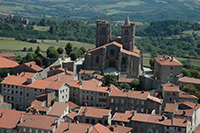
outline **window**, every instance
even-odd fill
[[[112,54],[113,56],[115,52],[112,48],[110,51],[111,56]]]
[[[114,101],[114,99],[111,99],[111,103],[115,102]]]
[[[173,92],[173,95],[176,95],[176,92]]]
[[[22,91],[20,91],[20,95],[22,95]]]
[[[32,129],[29,129],[29,133],[32,133]]]
[[[99,63],[99,56],[96,56],[96,63]]]
[[[65,97],[67,98],[67,94]]]
[[[94,125],[95,124],[95,120],[93,118],[92,120],[92,124]]]
[[[12,102],[14,99],[14,97],[11,97]]]
[[[23,128],[23,132],[26,133],[26,128]]]
[[[123,107],[121,107],[121,111],[123,111]]]
[[[102,124],[102,120],[98,120],[98,123]]]
[[[8,88],[7,93],[10,94],[10,90]]]
[[[42,133],[44,133],[43,129],[41,132]]]
[[[89,96],[87,96],[87,100],[89,100]]]
[[[64,96],[62,96],[62,99],[64,99]]]
[[[82,99],[85,99],[85,97],[86,96],[82,95]]]
[[[169,101],[172,101],[172,98],[169,98]]]
[[[124,99],[121,99],[121,103],[124,103]]]
[[[20,102],[22,102],[22,98],[20,98]]]
[[[144,101],[141,101],[141,105],[144,105]]]
[[[12,90],[12,94],[14,94],[14,90]]]
[[[27,96],[29,96],[29,93],[27,93]]]
[[[118,110],[118,107],[116,107],[115,110]]]
[[[18,95],[18,91],[16,91],[16,95]]]
[[[18,98],[16,96],[15,99],[16,103],[18,100]]]
[[[137,100],[137,105],[139,105],[139,100]]]
[[[122,64],[126,64],[126,58],[124,56],[122,59]]]
[[[91,96],[91,100],[93,100],[93,96]]]
[[[9,97],[8,95],[7,100],[10,100],[10,96]]]
[[[178,127],[178,131],[181,131],[181,127]]]
[[[62,93],[62,90],[60,90],[60,93]]]
[[[145,109],[141,108],[141,112],[144,112],[144,110]]]
[[[137,127],[135,127],[135,131],[137,132]]]
[[[173,70],[173,67],[171,67],[171,70]]]
[[[134,102],[134,100],[130,100],[130,103],[133,104]]]
[[[16,86],[16,89],[18,89],[18,86]]]
[[[89,119],[86,118],[86,123],[89,123]]]
[[[34,90],[37,91],[37,89]]]
[[[99,95],[102,96],[104,94],[100,92]]]
[[[27,99],[27,103],[29,103],[29,99]]]
[[[38,130],[36,128],[35,133],[38,133]]]
[[[118,103],[118,99],[115,99],[115,103]]]

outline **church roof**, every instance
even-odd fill
[[[128,25],[126,26],[130,25],[129,16],[127,14],[126,19],[124,25]]]
[[[87,55],[91,55],[91,52],[95,51],[99,49],[105,48],[110,45],[114,45],[121,48],[122,47],[124,46],[123,45],[119,43],[114,41],[114,42],[109,43],[96,48],[94,48],[90,50],[85,53]],[[135,46],[134,48],[134,52],[133,52],[123,49],[122,50],[121,52],[126,54],[131,55],[138,57],[140,57],[139,52],[139,51]]]

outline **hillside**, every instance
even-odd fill
[[[91,0],[48,0],[4,0],[0,2],[0,15],[3,16],[7,15],[12,14],[19,17],[26,17],[32,20],[37,20],[42,18],[46,18],[59,20],[68,18],[75,19],[87,20],[89,18],[104,17],[108,16],[116,20],[118,19],[123,20],[125,15],[129,15],[133,19],[137,21],[156,20],[170,19],[174,19],[198,21],[200,20],[200,0]]]

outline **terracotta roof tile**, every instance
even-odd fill
[[[161,86],[164,87],[164,91],[178,92],[179,92],[179,86],[177,86],[173,84],[169,83],[166,83]]]
[[[177,111],[178,107],[178,105],[176,104],[170,103],[166,103],[166,105],[164,111],[165,112],[173,112]]]
[[[179,93],[179,98],[183,98],[194,99],[198,99],[196,96],[188,94],[188,93],[181,91]]]
[[[95,70],[82,70],[82,68],[79,72],[79,74],[85,74],[83,73],[90,75],[92,75],[94,71]]]
[[[118,82],[123,83],[121,82],[129,83],[136,78],[119,78],[118,81]],[[138,79],[136,79],[136,80],[137,80]]]
[[[199,133],[200,131],[200,125],[192,132],[195,133]]]
[[[0,53],[0,56],[6,58],[6,57],[10,57],[15,58],[16,57],[14,53]]]
[[[64,82],[54,81],[56,82],[51,82],[47,87],[47,89],[58,90],[65,84]]]
[[[191,108],[191,109],[195,109],[200,107],[200,104],[196,103],[194,103],[187,101],[183,101],[185,102],[176,102],[176,104],[180,105],[181,104],[185,105]]]
[[[117,112],[115,113],[112,119],[114,121],[128,122],[130,122],[131,119],[134,112],[130,111],[126,111],[125,113],[121,113]]]
[[[200,84],[200,79],[195,78],[191,77],[184,77],[180,79],[179,78],[179,82],[189,83]]]
[[[73,75],[65,75],[64,73],[60,73],[55,75],[54,75],[44,79],[44,80],[55,81],[63,82],[67,83],[71,82],[71,81],[73,77]],[[59,81],[58,79],[59,76]]]
[[[35,110],[46,112],[48,109],[48,107],[42,106],[46,101],[39,101],[35,99],[27,109],[28,110],[37,109]]]
[[[54,120],[59,119],[59,117],[50,116],[44,115],[33,115],[27,114],[23,116],[22,123],[18,124],[18,126],[23,126],[27,127],[36,128],[48,130],[52,130],[55,126],[54,124]]]
[[[21,117],[26,113],[22,111],[9,110],[5,109],[0,109],[0,116],[3,112],[3,117],[0,118],[0,128],[11,129],[15,128],[16,127],[18,122],[19,122],[20,118]]]
[[[70,119],[75,120],[76,116],[77,118],[77,113],[76,112],[72,112],[64,116],[65,117],[72,118]]]
[[[127,133],[132,130],[132,128],[118,125],[110,125],[106,126],[110,129],[110,128],[114,128],[114,131],[117,133]]]
[[[128,97],[130,97],[140,99],[146,100],[150,95],[151,94],[147,91],[128,91]]]
[[[173,125],[172,124],[172,120],[170,119],[166,119],[163,124],[164,125],[169,126],[174,126],[183,127],[187,127],[189,120],[182,119],[178,118],[173,118]]]
[[[163,100],[153,96],[150,96],[147,98],[155,102],[162,104]]]
[[[173,59],[172,61],[172,57],[165,55],[167,56],[160,56],[155,58],[155,59],[160,65],[164,65],[177,66],[183,66],[180,62],[173,57]]]
[[[68,102],[69,108],[69,110],[73,109],[77,107],[78,107],[78,105],[70,101]]]
[[[141,57],[140,56],[138,53],[129,51],[124,49],[122,49],[122,53],[129,54],[127,55],[132,55],[137,57]]]
[[[29,67],[38,72],[43,70],[44,69],[39,66],[35,64],[37,63],[33,61],[32,62],[28,62],[23,64]]]
[[[83,90],[93,91],[100,92],[108,93],[109,91],[108,87],[101,87],[102,83],[102,82],[95,79],[91,80],[85,81],[82,81],[82,84],[80,85],[82,85],[80,89]]]
[[[37,73],[31,72],[22,72],[17,76],[20,77],[33,78],[36,74]]]
[[[86,133],[88,128],[89,128],[93,125],[90,124],[80,123],[73,123],[65,122],[61,122],[58,128],[55,132],[56,133]],[[68,128],[70,125],[70,129]]]
[[[100,80],[104,77],[103,76],[98,74],[94,74],[93,77]]]
[[[106,109],[91,107],[83,107],[83,105],[80,109],[78,114],[76,115],[81,116],[93,117],[98,118],[103,118],[104,115],[110,115],[111,109]],[[86,115],[83,114],[85,114],[84,110],[85,111],[86,108]]]
[[[19,65],[17,62],[10,60],[6,58],[0,57],[0,63],[1,61],[0,66],[0,68],[11,68],[15,67]]]
[[[112,133],[108,128],[99,123],[98,122],[95,126],[94,124],[94,127],[91,132],[92,133]]]
[[[64,110],[65,112],[68,106],[69,106],[68,103],[65,103],[55,102],[50,110],[47,114],[48,115],[55,116],[59,116],[60,117],[64,112]]]
[[[194,109],[178,109],[176,113],[174,114],[179,116],[183,116],[188,117],[186,116],[191,117],[192,117],[194,113]]]

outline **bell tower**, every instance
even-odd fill
[[[133,52],[134,51],[135,37],[135,22],[131,22],[130,24],[129,17],[127,16],[124,24],[121,28],[121,38],[122,36],[121,41],[122,45],[123,43],[123,48],[125,49]]]
[[[96,23],[96,27],[97,25],[96,30],[96,47],[97,47],[101,46],[110,42],[111,32],[111,23],[107,23],[109,22],[105,20],[97,20]]]

